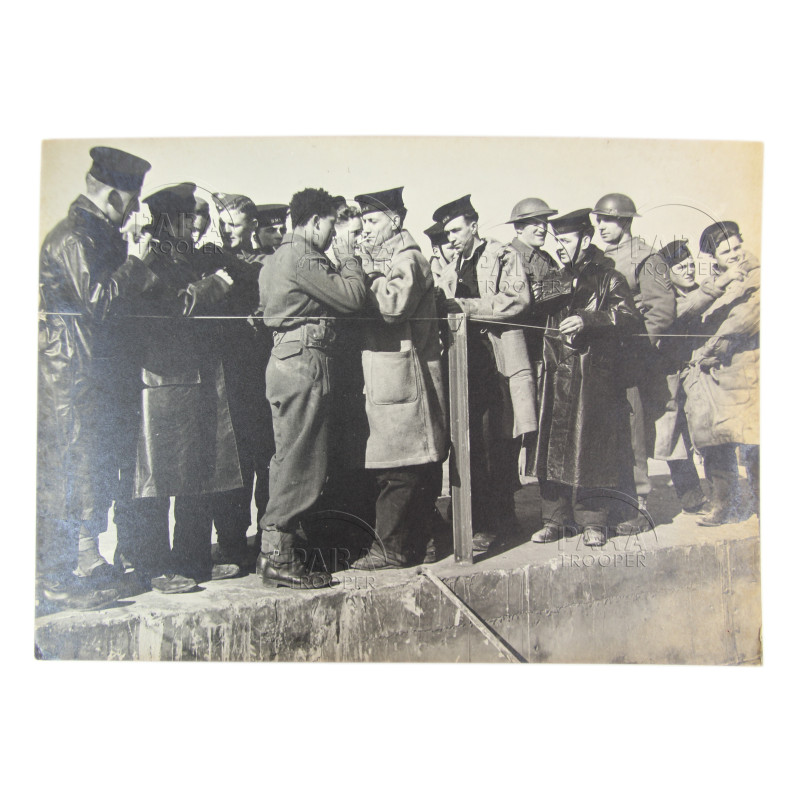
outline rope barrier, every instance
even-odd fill
[[[113,319],[176,320],[180,319],[191,320],[219,321],[230,320],[250,320],[255,321],[261,318],[250,315],[194,315],[185,317],[173,315],[119,315]],[[281,320],[298,320],[303,322],[329,320],[340,322],[356,321],[375,322],[380,320],[376,317],[334,316],[271,316],[270,319]],[[520,322],[498,321],[489,321],[481,319],[468,319],[467,321],[477,325],[504,326],[514,328],[523,328],[547,332],[560,333],[559,329],[546,326],[540,326]],[[742,334],[703,334],[663,333],[652,336],[647,333],[627,333],[622,336],[649,338],[721,338],[742,336]],[[88,316],[85,312],[58,312],[38,311],[40,317],[56,316],[67,317],[75,317]],[[414,321],[427,321],[446,322],[448,317],[414,317]]]

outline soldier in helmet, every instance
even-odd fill
[[[492,326],[491,322],[518,321],[528,310],[531,300],[530,287],[517,252],[494,241],[478,236],[478,213],[471,204],[470,194],[439,207],[433,214],[434,221],[441,224],[456,252],[453,267],[440,284],[447,298],[445,310],[466,314],[470,322],[468,329],[468,358],[473,519],[475,530],[473,551],[481,553],[498,544],[515,529],[514,492],[519,485],[518,473],[519,443],[515,438],[536,429],[535,387],[524,335],[520,328]]]
[[[546,240],[549,218],[557,215],[558,211],[553,209],[542,199],[530,197],[519,201],[513,208],[507,224],[513,225],[516,235],[510,244],[519,254],[531,287],[532,295],[539,293],[548,279],[558,275],[562,270],[553,258],[542,248]],[[542,360],[542,331],[535,328],[526,328],[525,333],[532,365],[540,372]],[[531,308],[531,324],[538,327],[544,326],[546,317],[534,303]]]
[[[655,440],[655,419],[660,416],[669,396],[665,375],[655,365],[659,364],[656,348],[660,336],[669,330],[676,318],[676,299],[670,282],[669,268],[663,258],[640,237],[634,237],[632,233],[633,218],[640,217],[631,198],[621,193],[611,193],[600,198],[593,209],[601,239],[606,245],[605,255],[614,262],[614,268],[625,277],[633,294],[636,305],[643,317],[644,327],[637,332],[648,336],[627,337],[624,353],[625,368],[624,378],[628,387],[628,401],[631,407],[631,441],[634,459],[632,485],[627,488],[632,495],[635,490],[639,509],[644,511],[651,486],[648,473],[647,458],[653,456]],[[650,524],[643,514],[625,521],[616,528],[619,535],[634,534],[645,529]]]
[[[538,198],[525,198],[514,205],[507,224],[513,225],[516,235],[510,244],[521,255],[524,268],[532,281],[541,281],[554,271],[560,271],[559,266],[549,254],[541,249],[546,241],[548,218],[558,215],[558,211],[550,208],[546,202]]]

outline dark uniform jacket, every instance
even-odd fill
[[[183,252],[179,242],[162,241],[154,244],[144,260],[149,275],[143,290],[130,304],[131,313],[138,318],[139,334],[131,344],[130,357],[139,369],[141,423],[137,442],[134,497],[162,497],[210,493],[238,488],[242,485],[237,448],[233,430],[220,351],[220,330],[218,321],[187,318],[186,311],[191,304],[192,312],[199,315],[212,310],[217,296],[208,283],[198,285],[203,270],[195,252]]]
[[[222,294],[211,304],[204,302],[201,310],[215,316],[230,317],[219,321],[218,328],[220,333],[219,348],[224,369],[228,399],[240,457],[246,459],[259,450],[267,453],[271,448],[272,426],[265,386],[265,373],[272,346],[272,334],[255,318],[259,304],[259,275],[267,256],[250,250],[222,251],[211,254],[199,253],[199,268],[204,277],[203,282],[215,281]]]
[[[71,205],[68,216],[46,236],[40,255],[40,300],[39,349],[38,516],[61,524],[92,520],[96,531],[103,531],[116,484],[119,423],[122,412],[119,390],[123,384],[119,354],[121,329],[109,316],[126,293],[136,291],[144,271],[138,258],[126,259],[127,247],[120,233],[87,197],[80,195]]]
[[[613,269],[612,263],[592,244],[576,269],[573,292],[550,306],[547,327],[556,329],[565,318],[576,314],[584,320],[584,329],[576,335],[564,337],[555,330],[548,330],[544,337],[544,371],[535,470],[539,478],[580,487],[614,487],[620,485],[620,464],[624,464],[623,434],[629,423],[624,388],[620,379],[620,335],[635,328],[641,320],[625,278]]]

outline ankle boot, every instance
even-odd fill
[[[738,474],[720,471],[708,476],[711,482],[711,511],[697,520],[698,525],[708,527],[714,527],[724,524],[737,521],[735,510],[735,490],[738,485]]]
[[[296,546],[296,537],[294,533],[279,530],[271,526],[263,530],[262,551],[258,558],[256,572],[260,575],[264,586],[272,588],[286,587],[297,589],[317,589],[329,587],[333,578],[328,572],[308,569],[304,550]]]

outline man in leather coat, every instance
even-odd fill
[[[133,398],[139,411],[126,463],[121,471],[120,489],[115,510],[119,547],[151,589],[169,594],[187,591],[199,582],[236,576],[240,569],[234,564],[211,565],[212,495],[240,487],[242,482],[221,357],[218,321],[186,317],[211,315],[233,280],[223,268],[205,278],[191,237],[195,203],[193,183],[167,187],[146,198],[153,220],[151,227],[153,239],[143,261],[148,274],[140,293],[127,303],[133,329],[126,355],[138,375],[138,385]],[[175,497],[175,522],[171,552],[169,545],[169,498]]]
[[[138,208],[138,199],[149,162],[115,148],[95,147],[90,152],[93,162],[86,178],[86,191],[71,204],[69,215],[46,236],[40,255],[40,295],[41,301],[39,363],[37,505],[37,566],[45,599],[74,607],[95,607],[109,598],[81,581],[90,583],[111,570],[98,551],[98,536],[104,530],[115,490],[120,442],[118,421],[121,410],[118,394],[124,381],[120,375],[118,352],[121,332],[113,313],[126,294],[137,291],[143,263],[129,251],[120,230],[130,213]]]
[[[534,467],[541,491],[543,528],[532,535],[532,542],[543,543],[557,540],[572,523],[582,530],[586,546],[601,546],[606,542],[608,517],[615,489],[623,484],[628,426],[628,408],[621,373],[620,335],[635,328],[640,318],[626,280],[591,242],[594,231],[590,219],[590,209],[580,209],[550,222],[559,240],[558,256],[566,270],[558,280],[559,286],[537,288],[533,297],[547,312],[547,329],[544,335],[544,366],[538,440]]]

